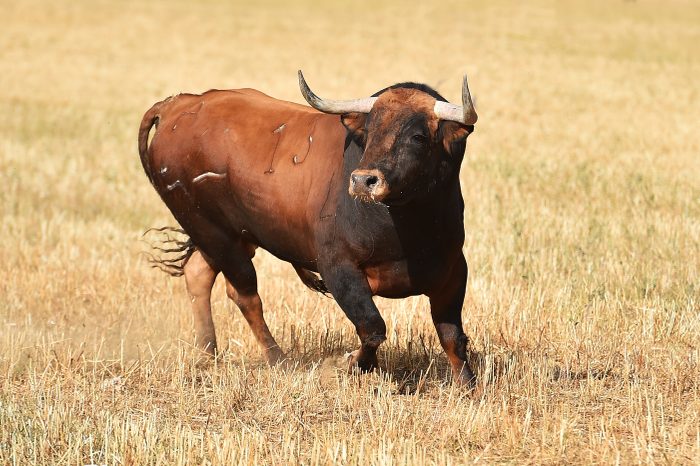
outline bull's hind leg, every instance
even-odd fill
[[[236,245],[227,251],[227,259],[224,263],[222,269],[227,281],[226,286],[227,296],[236,303],[253,332],[256,339],[263,349],[268,363],[272,366],[286,357],[273,337],[264,319],[262,303],[257,288],[257,275],[251,259],[254,255],[255,245],[238,240]]]
[[[244,243],[241,247],[235,247],[229,252],[234,254],[226,264],[226,293],[235,302],[253,331],[256,338],[264,349],[267,361],[272,365],[285,357],[271,334],[263,316],[262,302],[257,292],[257,277],[251,260],[255,247]],[[197,347],[214,356],[217,348],[214,324],[211,311],[211,292],[219,271],[198,249],[190,257],[184,267],[187,289],[192,302]]]
[[[195,343],[198,348],[211,355],[215,355],[217,348],[215,332],[211,309],[211,291],[218,273],[205,258],[198,249],[189,258],[184,267],[184,272],[187,288],[192,304],[195,329]]]
[[[177,219],[190,236],[193,242],[206,258],[212,269],[223,273],[227,281],[227,293],[240,309],[244,317],[249,324],[258,342],[263,346],[267,360],[272,364],[282,359],[284,355],[271,334],[263,317],[263,310],[261,301],[257,291],[257,276],[251,259],[254,254],[255,246],[224,230],[203,216],[197,214],[197,208],[190,210],[188,217],[181,217]]]
[[[245,287],[241,288],[247,291],[240,292],[228,279],[226,285],[227,295],[236,303],[252,330],[258,342],[263,349],[267,361],[270,365],[274,365],[286,357],[276,342],[269,329],[264,319],[262,303],[258,291],[252,292]]]

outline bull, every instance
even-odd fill
[[[141,162],[149,180],[190,239],[183,244],[181,266],[192,301],[197,346],[213,355],[217,348],[210,301],[212,287],[219,272],[225,276],[227,293],[240,309],[271,365],[285,358],[265,322],[252,257],[259,246],[292,265],[304,283],[314,290],[330,293],[356,329],[361,346],[349,356],[349,365],[368,372],[377,367],[377,349],[386,338],[386,325],[371,297],[401,298],[423,294],[429,298],[432,320],[457,382],[471,385],[475,377],[467,360],[467,338],[463,330],[461,314],[469,271],[462,250],[464,240],[463,203],[459,174],[468,138],[477,120],[465,75],[462,85],[462,106],[448,103],[439,93],[424,84],[402,83],[385,88],[370,97],[344,101],[321,99],[311,90],[299,70],[299,87],[310,107],[275,99],[253,89],[212,90],[199,95],[180,94],[154,104],[144,115],[137,138]]]

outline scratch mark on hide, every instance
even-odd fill
[[[198,183],[207,179],[208,178],[222,179],[226,177],[226,173],[205,172],[195,177],[192,181],[194,183]]]
[[[203,106],[204,102],[200,102],[199,107],[194,111],[187,111],[183,112],[179,115],[175,121],[175,123],[172,128],[172,132],[173,130],[174,132],[177,127],[177,123],[182,116],[187,115],[193,115],[196,117]]]
[[[318,120],[316,118],[316,121],[315,119],[311,128],[311,133],[308,138],[308,144],[306,152],[303,158],[300,159],[298,155],[295,154],[292,159],[295,165],[303,163],[307,158],[310,154],[313,141],[313,136],[315,127]]]
[[[273,165],[275,156],[281,138],[281,134],[286,126],[285,122],[278,127],[274,130],[272,132],[273,135],[277,135],[277,137],[271,158],[269,168],[263,174],[270,174],[274,173]]]
[[[161,175],[166,174],[168,170],[167,166],[163,166],[160,170],[161,171],[159,171]]]
[[[184,191],[184,187],[183,183],[179,180],[176,180],[175,182],[166,186],[167,191],[171,191],[178,187],[183,189]]]
[[[326,219],[332,217],[336,217],[335,213],[328,213],[324,214],[324,211],[328,202],[331,192],[333,185],[333,181],[335,177],[336,173],[334,172],[330,179],[326,196],[321,208],[319,215],[320,220]]]

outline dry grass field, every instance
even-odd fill
[[[700,463],[700,8],[695,0],[480,2],[282,2],[87,1],[49,2],[0,0],[3,19],[0,43],[0,464],[423,464]],[[175,222],[141,172],[135,136],[143,112],[154,102],[177,92],[252,86],[276,97],[301,102],[295,75],[300,67],[322,97],[362,97],[396,81],[413,80],[431,84],[453,101],[458,101],[462,74],[468,72],[480,117],[462,171],[470,280],[463,313],[480,384],[471,395],[450,384],[447,361],[435,336],[425,298],[377,301],[388,326],[388,340],[380,349],[381,372],[358,377],[338,369],[343,354],[357,345],[353,327],[333,301],[305,289],[290,266],[261,251],[256,258],[268,323],[296,367],[268,369],[242,316],[227,299],[221,282],[215,289],[213,312],[224,357],[213,365],[199,364],[185,284],[148,267],[142,231]]]

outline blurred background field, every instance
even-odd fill
[[[0,1],[4,19],[0,40],[0,453],[2,464],[160,464],[229,463],[271,464],[656,463],[700,463],[700,6],[694,1],[364,2],[81,1]],[[147,266],[141,235],[146,228],[175,223],[142,173],[136,149],[136,129],[147,107],[171,94],[251,86],[275,97],[300,102],[295,70],[302,69],[313,88],[325,98],[363,97],[395,82],[410,80],[431,84],[452,101],[458,101],[462,74],[468,73],[480,118],[462,169],[470,280],[463,315],[481,382],[472,396],[451,385],[424,299],[377,300],[390,332],[379,358],[386,371],[358,378],[337,370],[337,358],[357,345],[354,330],[333,302],[304,288],[289,266],[260,251],[256,259],[267,320],[297,369],[267,368],[245,322],[218,284],[214,298],[215,323],[226,356],[214,366],[198,365],[184,280],[171,279]]]

